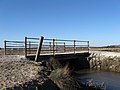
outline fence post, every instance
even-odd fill
[[[31,42],[29,40],[29,54],[31,54]]]
[[[55,39],[53,39],[53,54],[55,57]]]
[[[75,55],[76,47],[75,42],[76,42],[74,39],[74,53]]]
[[[25,47],[25,57],[27,57],[27,37],[25,37],[25,43],[24,41]]]
[[[57,54],[57,40],[55,38],[55,51]]]
[[[42,45],[44,38],[42,35],[39,39],[39,42],[36,55],[35,60],[37,62],[41,51]]]
[[[90,49],[89,45],[89,41],[87,42],[88,44],[88,52],[89,54],[89,49]]]
[[[51,42],[49,42],[49,48],[51,54]]]
[[[65,43],[64,41],[64,52],[66,52],[66,48]]]
[[[6,55],[6,39],[4,42],[4,55]]]

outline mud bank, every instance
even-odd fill
[[[120,53],[112,52],[99,52],[101,51],[97,52],[98,51],[94,52],[91,52],[91,54],[89,58],[90,62],[90,67],[91,69],[104,70],[118,72],[120,72]]]

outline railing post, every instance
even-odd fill
[[[55,52],[57,52],[57,42],[55,38]]]
[[[31,42],[29,40],[29,54],[31,54]]]
[[[51,42],[49,42],[49,49],[51,53]]]
[[[6,55],[6,39],[4,42],[4,55]]]
[[[76,41],[74,39],[74,53],[75,55],[76,47],[76,43],[75,45]]]
[[[27,37],[25,37],[24,46],[25,44],[25,57],[27,57]]]
[[[88,44],[88,52],[89,54],[89,49],[90,49],[89,45],[89,41],[87,42]]]
[[[36,63],[37,62],[41,51],[42,45],[44,38],[42,35],[39,39],[39,42],[37,51],[35,59]]]
[[[53,39],[53,54],[55,57],[55,39]]]
[[[64,52],[66,52],[66,48],[65,43],[64,41]]]

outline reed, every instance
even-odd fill
[[[80,86],[82,85],[78,80],[78,79],[70,75],[71,72],[69,68],[68,69],[68,65],[67,65],[63,68],[59,68],[51,72],[50,76],[48,77],[62,90],[79,90],[83,87]]]

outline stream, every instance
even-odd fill
[[[120,90],[120,73],[110,72],[103,71],[89,70],[80,70],[78,73],[79,76],[78,76],[81,80],[85,80],[88,81],[92,79],[94,83],[98,84],[98,85],[102,83],[103,82],[104,82],[106,86],[106,90]]]

